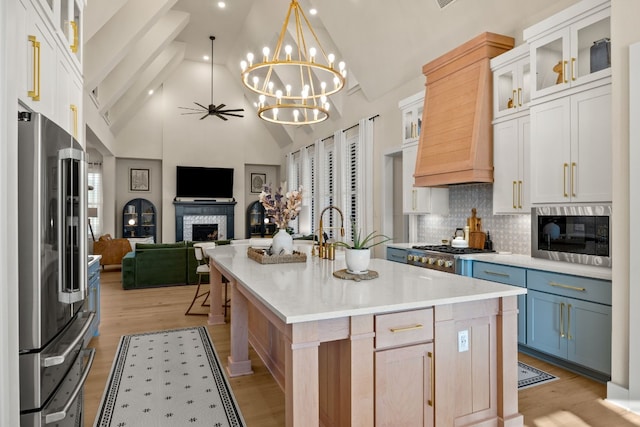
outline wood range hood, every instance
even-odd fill
[[[466,183],[493,182],[493,137],[491,121],[492,117],[492,77],[489,60],[512,48],[515,42],[514,38],[488,32],[482,34],[423,66],[423,73],[426,78],[426,94],[424,99],[423,120],[423,130],[420,137],[414,178],[416,186],[441,186]]]

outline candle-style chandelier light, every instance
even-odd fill
[[[247,60],[241,61],[242,79],[245,86],[258,95],[257,108],[259,117],[273,123],[293,125],[312,124],[324,121],[329,117],[329,96],[341,90],[345,84],[346,70],[344,62],[339,62],[336,69],[334,55],[326,53],[297,0],[292,0],[287,13],[272,56],[269,47],[262,48],[263,62],[255,62],[253,53],[247,53]],[[283,48],[292,13],[294,17],[294,27],[290,32],[295,35],[295,46],[287,44]]]

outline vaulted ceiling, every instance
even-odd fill
[[[85,89],[93,94],[97,109],[110,125],[111,130],[116,136],[146,100],[148,91],[159,87],[184,60],[204,62],[203,55],[211,53],[210,34],[215,36],[213,61],[239,75],[237,84],[241,86],[239,64],[248,51],[259,53],[264,45],[274,46],[285,16],[290,0],[226,0],[226,8],[220,8],[217,0],[90,0],[85,10],[84,33],[85,42],[84,61]],[[324,48],[346,62],[348,69],[348,90],[333,97],[333,117],[340,117],[340,98],[359,90],[370,102],[420,75],[422,65],[484,31],[489,31],[512,35],[519,43],[521,36],[518,30],[572,4],[578,0],[406,0],[385,2],[368,0],[299,0]],[[265,124],[276,138],[287,143],[291,136],[290,131],[274,124]],[[246,98],[252,105],[255,96],[246,90]],[[316,17],[307,13],[312,6],[318,9]]]

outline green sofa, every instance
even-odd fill
[[[136,244],[135,250],[126,254],[122,260],[122,283],[123,289],[135,289],[153,287],[193,284],[197,283],[196,269],[198,264],[195,255],[193,246],[194,242],[178,242],[176,243],[150,244]],[[228,244],[230,241],[217,241],[216,244]]]

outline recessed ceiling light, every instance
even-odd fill
[[[155,90],[151,89],[148,91],[148,95],[151,95],[155,92],[153,91]]]
[[[209,59],[210,59],[208,55],[203,55],[203,60],[205,61],[209,61]]]
[[[218,7],[222,9],[226,7],[226,3],[223,1],[219,1],[218,3]]]
[[[318,9],[312,8],[309,11],[309,13],[312,15],[316,15],[318,11],[316,10]]]

